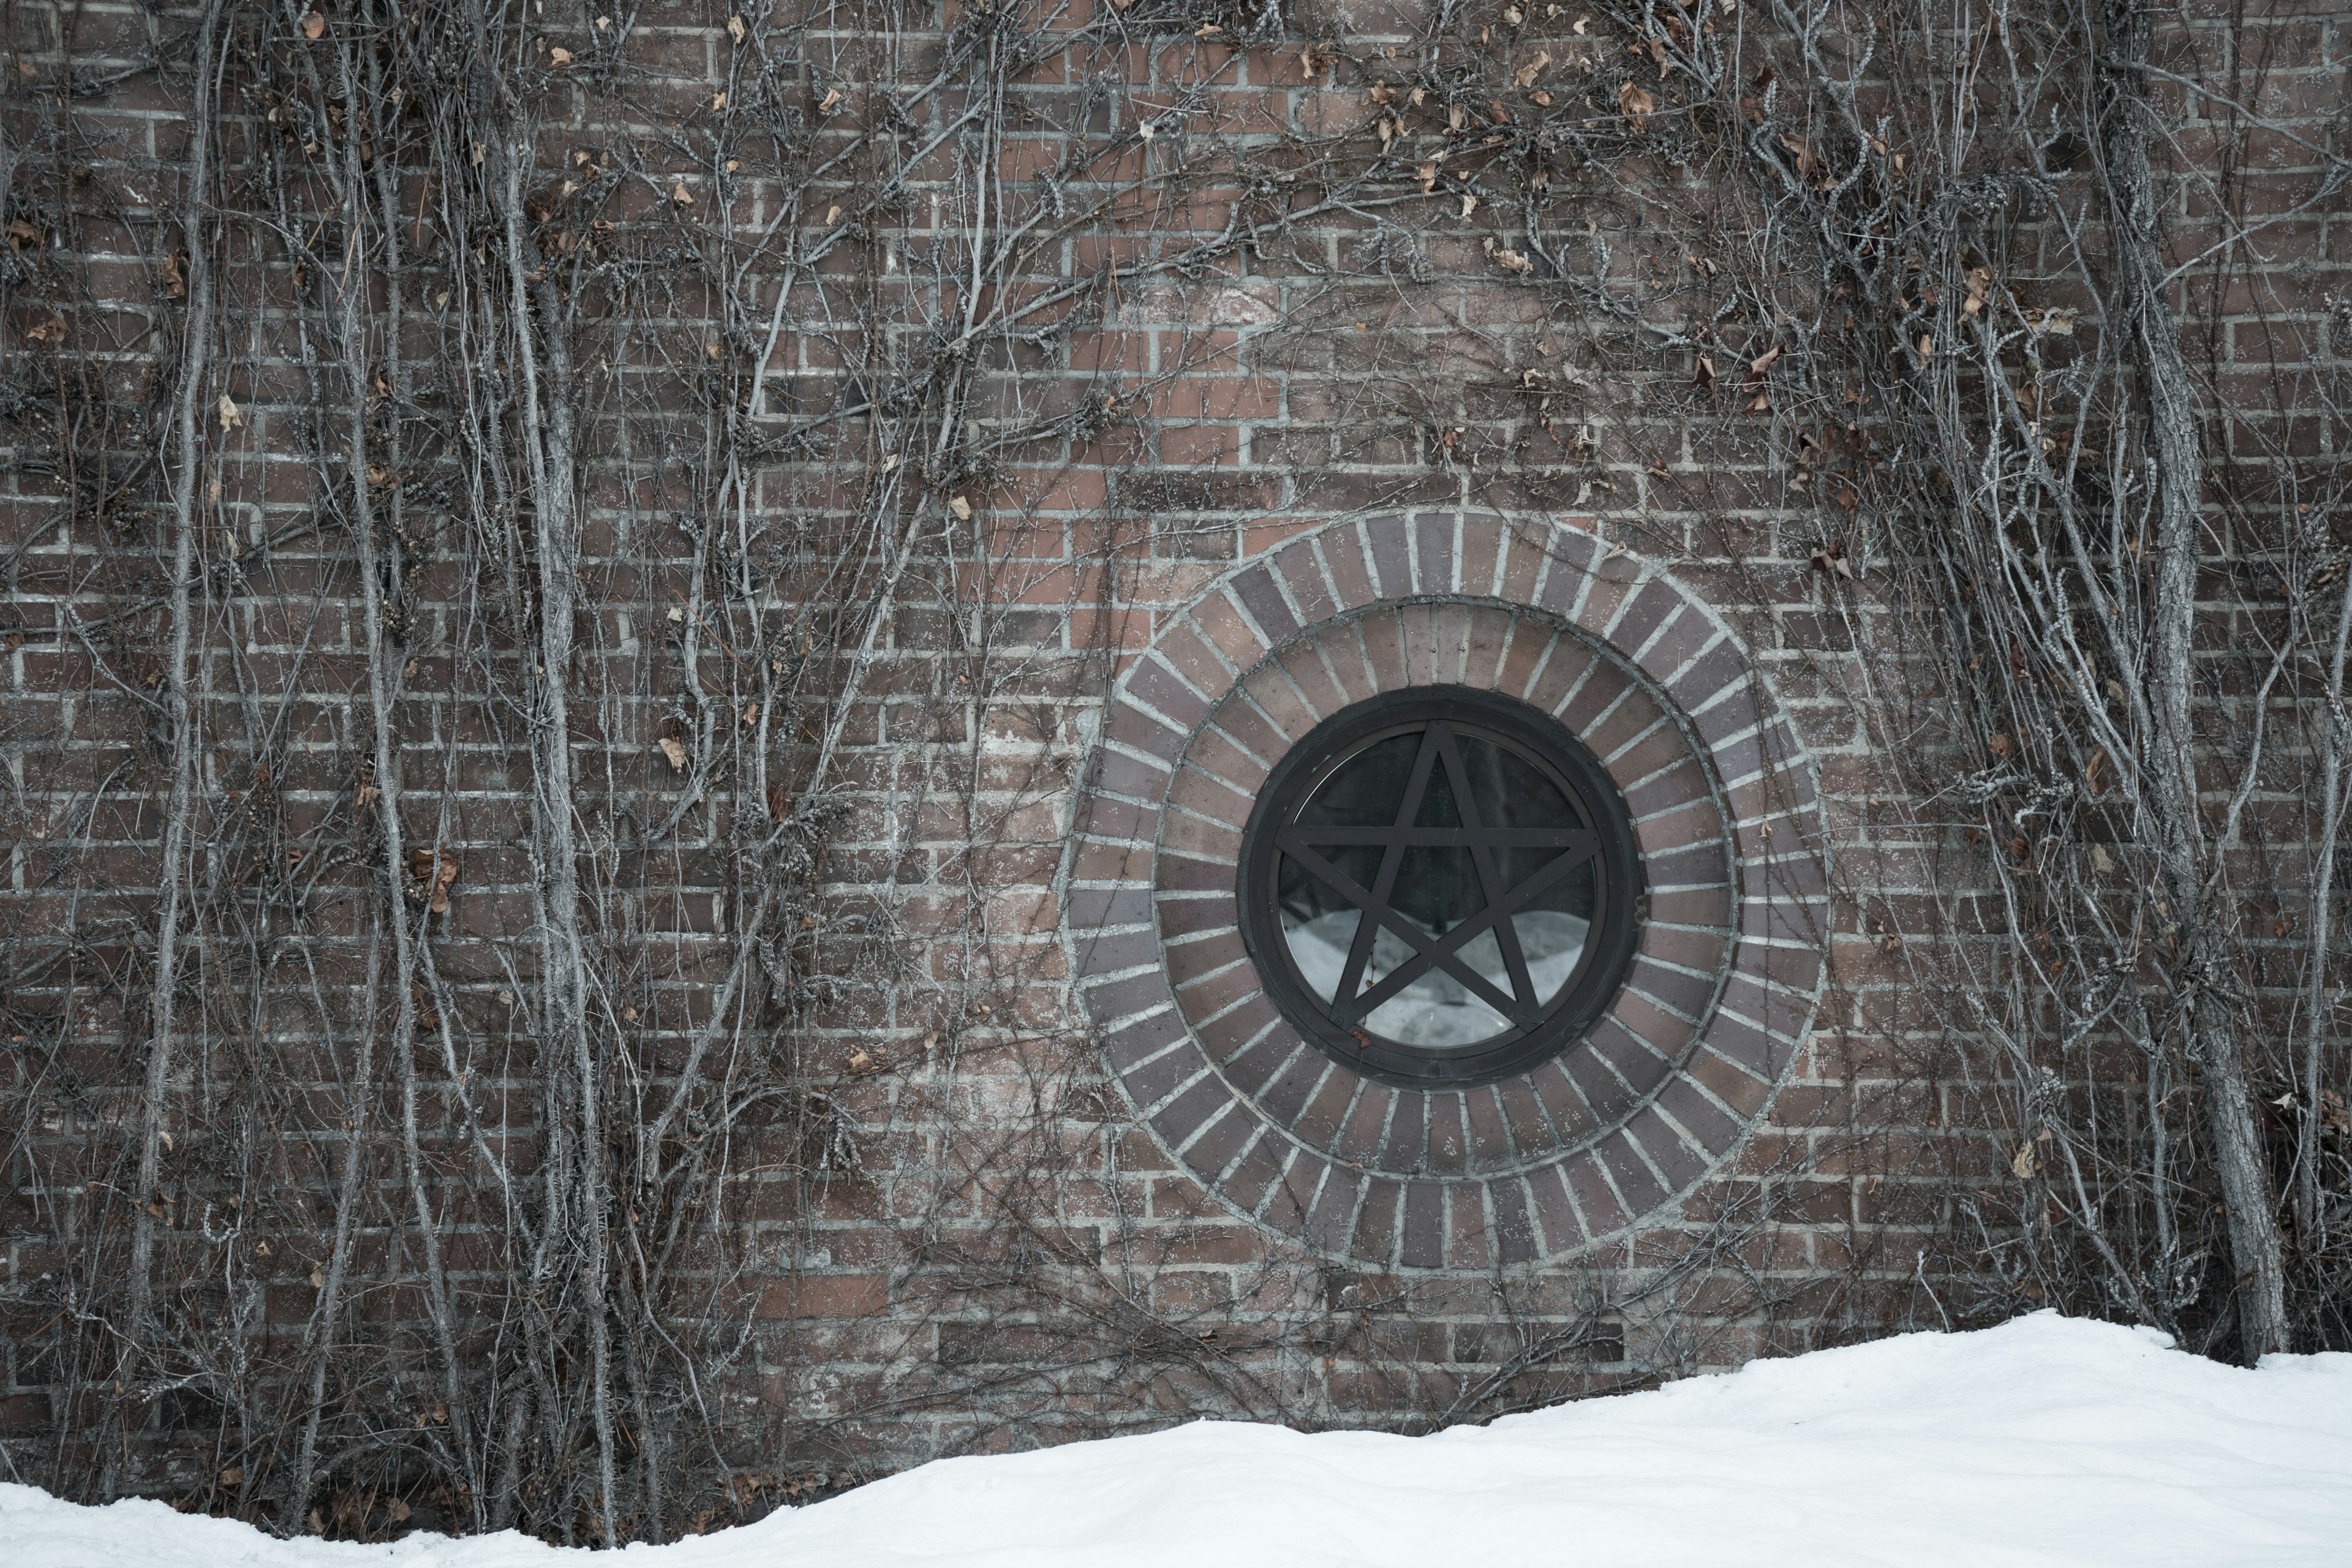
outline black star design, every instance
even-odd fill
[[[1442,720],[1428,723],[1392,825],[1382,826],[1286,826],[1277,835],[1278,848],[1356,905],[1361,914],[1331,1005],[1335,1020],[1349,1029],[1433,967],[1442,970],[1524,1030],[1538,1026],[1543,1016],[1511,916],[1598,852],[1601,836],[1589,828],[1493,828],[1484,826],[1453,727]],[[1472,854],[1486,907],[1441,936],[1433,937],[1392,907],[1391,900],[1404,852],[1414,847],[1465,848]],[[1315,846],[1381,846],[1384,851],[1372,887],[1367,889],[1318,853]],[[1357,995],[1379,930],[1389,929],[1414,949],[1416,955]],[[1490,929],[1496,934],[1513,994],[1507,995],[1460,957],[1465,945]],[[1415,826],[1434,770],[1443,762],[1461,825],[1453,827]],[[1505,886],[1496,850],[1508,848],[1555,848],[1562,851],[1518,883]]]

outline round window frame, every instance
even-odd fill
[[[1570,729],[1529,703],[1496,691],[1455,685],[1427,685],[1387,690],[1334,713],[1291,747],[1271,771],[1244,827],[1234,882],[1241,940],[1271,1003],[1307,1042],[1348,1070],[1396,1088],[1468,1089],[1491,1085],[1530,1070],[1572,1048],[1608,1012],[1633,968],[1647,904],[1643,862],[1630,810],[1604,766]],[[1300,975],[1280,924],[1278,829],[1330,774],[1379,736],[1440,720],[1495,736],[1536,759],[1563,783],[1600,838],[1594,927],[1598,931],[1571,983],[1549,1004],[1538,1026],[1473,1049],[1427,1051],[1340,1025]]]

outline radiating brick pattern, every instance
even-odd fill
[[[1669,575],[1582,529],[1455,510],[1425,510],[1332,524],[1223,577],[1167,623],[1115,692],[1096,780],[1074,842],[1082,868],[1068,924],[1080,989],[1133,1108],[1192,1177],[1253,1221],[1324,1253],[1378,1267],[1480,1268],[1587,1249],[1646,1220],[1728,1160],[1796,1054],[1820,994],[1828,917],[1823,836],[1811,763],[1736,636]],[[1244,826],[1273,767],[1321,721],[1371,695],[1435,684],[1495,689],[1550,713],[1594,752],[1631,806],[1649,891],[1639,953],[1617,997],[1575,1047],[1530,1070],[1475,1089],[1394,1088],[1365,1078],[1307,1043],[1274,1008],[1236,926],[1234,885]]]

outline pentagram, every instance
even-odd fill
[[[1375,826],[1283,825],[1276,835],[1276,848],[1358,909],[1360,915],[1328,1010],[1340,1028],[1357,1032],[1365,1018],[1433,969],[1448,976],[1524,1032],[1538,1028],[1547,1015],[1513,917],[1599,853],[1601,836],[1591,828],[1490,826],[1485,822],[1454,725],[1441,718],[1427,722],[1391,823]],[[1475,867],[1483,905],[1442,933],[1432,932],[1395,905],[1399,879],[1410,850],[1466,850]],[[1377,873],[1369,888],[1342,870],[1320,849],[1377,847],[1381,852]],[[1465,960],[1465,948],[1490,931],[1501,956],[1507,993]],[[1385,930],[1412,949],[1412,956],[1364,985],[1378,935]],[[1506,864],[1527,861],[1498,851],[1557,850],[1516,882],[1506,880]],[[1433,799],[1432,785],[1442,767],[1446,786]]]

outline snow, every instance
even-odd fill
[[[630,1547],[632,1568],[1381,1568],[1385,1565],[1888,1565],[1969,1567],[2352,1564],[2352,1354],[2269,1357],[2258,1371],[2227,1367],[2176,1351],[2154,1332],[2039,1314],[1974,1334],[1913,1334],[1415,1438],[1214,1422],[1019,1455],[944,1460],[754,1524],[664,1547]],[[573,1554],[510,1534],[464,1540],[414,1535],[392,1546],[280,1542],[241,1523],[181,1515],[154,1501],[82,1509],[22,1486],[0,1486],[0,1563],[10,1568],[588,1568]]]

